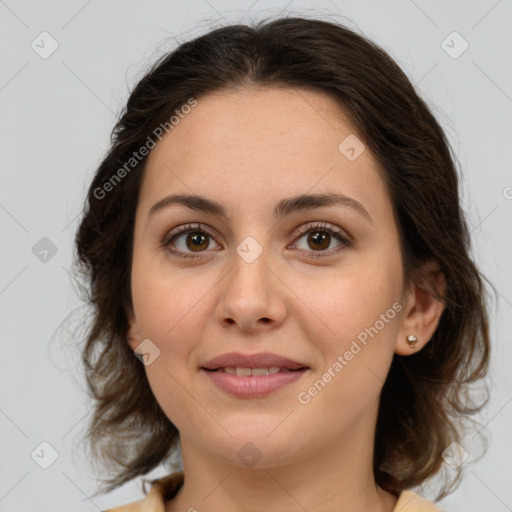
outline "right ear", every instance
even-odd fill
[[[135,348],[140,344],[140,336],[137,324],[133,310],[129,310],[127,314],[128,318],[129,328],[127,334],[127,341],[131,349],[135,352]]]

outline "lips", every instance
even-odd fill
[[[218,370],[232,373],[234,368],[235,374],[248,376],[247,370],[257,369],[256,374],[261,373],[257,370],[268,370],[269,374],[277,373],[276,368],[281,372],[292,371],[309,368],[306,364],[272,353],[247,354],[237,353],[227,353],[214,358],[201,365],[201,368],[212,371]],[[237,370],[241,370],[240,374]]]
[[[248,376],[241,376],[235,375],[219,370],[207,370],[201,367],[200,374],[205,376],[218,390],[241,399],[263,398],[289,386],[303,377],[309,370],[305,368],[294,370],[289,370],[273,374],[256,376],[252,375]]]
[[[231,353],[218,356],[202,365],[199,372],[224,393],[243,399],[262,398],[290,385],[300,379],[308,372],[309,367],[302,363],[285,357],[270,353],[250,354]]]

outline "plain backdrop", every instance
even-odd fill
[[[10,512],[72,510],[76,512],[100,510],[142,498],[140,482],[134,481],[108,495],[92,497],[96,477],[79,442],[90,408],[79,363],[80,338],[62,322],[70,316],[79,322],[84,317],[70,275],[74,235],[86,188],[109,143],[109,134],[131,88],[158,56],[182,42],[222,24],[249,22],[281,13],[313,16],[342,22],[380,44],[398,62],[430,106],[445,129],[463,170],[463,202],[472,230],[474,257],[499,294],[491,310],[493,351],[490,386],[493,397],[480,418],[491,438],[486,456],[474,464],[467,464],[463,485],[441,503],[443,509],[455,512],[503,512],[512,510],[512,435],[511,337],[512,325],[511,229],[512,209],[512,65],[512,4],[511,0],[453,1],[399,0],[378,2],[347,0],[305,2],[201,0],[179,1],[38,1],[0,0],[0,161],[1,177],[0,200],[1,251],[0,296],[0,510]]]

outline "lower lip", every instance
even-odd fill
[[[219,388],[225,392],[241,398],[255,398],[265,396],[301,378],[307,369],[285,372],[280,372],[276,374],[257,376],[240,376],[234,375],[221,371],[211,371],[201,368],[201,371]]]

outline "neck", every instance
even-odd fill
[[[375,512],[392,512],[398,498],[378,487],[375,482],[373,472],[373,442],[368,443],[368,439],[373,440],[372,422],[360,422],[371,427],[366,429],[360,424],[353,428],[354,432],[346,434],[338,444],[326,443],[316,443],[309,451],[303,450],[291,460],[288,456],[286,462],[260,463],[251,468],[229,463],[203,450],[186,437],[181,437],[185,482],[175,498],[166,503],[166,512],[204,510],[211,512],[271,512],[281,510],[292,510],[314,512],[355,512],[371,510]]]

